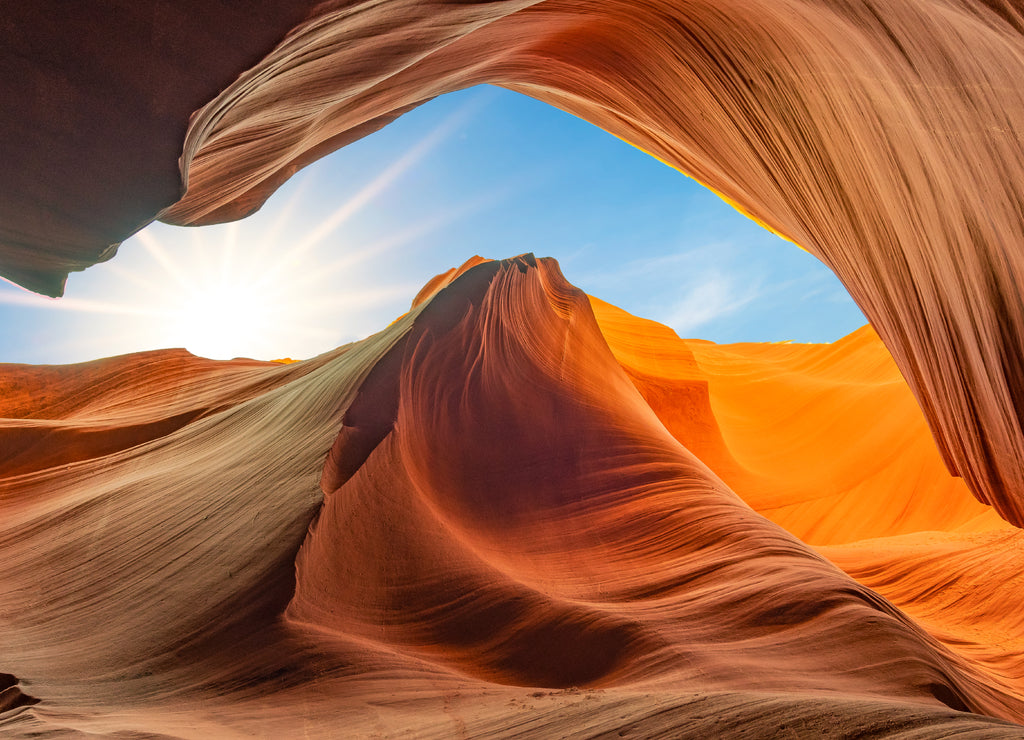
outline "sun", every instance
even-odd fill
[[[154,222],[122,243],[117,260],[104,262],[74,278],[64,299],[54,300],[0,289],[0,302],[65,315],[53,337],[31,341],[59,348],[63,361],[82,361],[140,351],[183,348],[198,356],[219,360],[242,358],[270,361],[282,357],[309,358],[369,335],[406,310],[425,278],[417,272],[419,245],[429,243],[430,234],[508,199],[514,187],[502,182],[443,208],[404,218],[393,214],[381,198],[391,187],[401,191],[404,178],[462,126],[489,98],[478,96],[461,103],[412,144],[393,153],[390,164],[369,171],[366,180],[354,179],[342,198],[334,200],[332,181],[339,173],[310,168],[294,175],[265,206],[241,221],[190,228]],[[398,262],[397,254],[412,255]]]
[[[273,305],[275,296],[262,293],[254,281],[219,281],[213,285],[199,286],[182,294],[179,305],[174,313],[172,333],[185,339],[185,348],[194,354],[214,359],[229,359],[240,356],[258,357],[264,354],[263,347],[269,339],[276,340],[279,327],[275,326]]]

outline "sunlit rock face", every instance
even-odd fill
[[[0,469],[0,657],[0,728],[6,736],[316,737],[393,735],[586,737],[611,732],[687,737],[947,736],[1020,737],[1024,715],[1024,672],[1020,656],[1019,533],[974,499],[944,468],[912,397],[877,337],[864,329],[833,345],[719,345],[680,339],[670,330],[587,296],[567,282],[554,261],[526,255],[499,262],[476,259],[427,283],[410,312],[377,335],[304,362],[211,361],[177,351],[149,352],[72,366],[3,366],[0,440],[11,453]],[[870,443],[849,445],[856,433],[884,439],[892,456],[881,460]],[[766,427],[779,457],[767,456]]]
[[[973,494],[1016,525],[1024,522],[1024,441],[1020,410],[1024,405],[1024,350],[1022,147],[1017,132],[1024,127],[1024,19],[1014,5],[998,0],[902,0],[898,2],[803,0],[653,2],[556,0],[465,3],[406,1],[326,3],[315,7],[266,1],[237,12],[222,3],[99,4],[99,10],[76,14],[34,3],[5,16],[3,58],[11,70],[3,113],[5,186],[0,203],[0,273],[37,291],[59,293],[66,273],[113,255],[112,245],[154,217],[188,225],[235,219],[252,211],[297,169],[436,95],[483,81],[507,86],[576,113],[689,173],[824,261],[839,276],[891,352],[919,401],[949,469],[964,478]]]

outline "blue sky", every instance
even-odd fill
[[[375,332],[405,311],[421,284],[475,254],[499,258],[529,251],[558,259],[567,278],[586,291],[634,313],[669,324],[681,335],[717,341],[834,341],[866,322],[835,277],[813,257],[767,232],[690,179],[593,126],[549,106],[511,92],[485,86],[441,97],[295,175],[258,213],[237,224],[188,229],[155,224],[125,242],[115,260],[70,276],[65,298],[54,302],[0,283],[0,362],[65,363],[166,346],[183,346],[205,356],[308,357]]]

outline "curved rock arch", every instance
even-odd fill
[[[1024,251],[1024,149],[1017,133],[1024,118],[1024,16],[1005,0],[551,0],[466,3],[394,0],[328,3],[301,20],[306,7],[268,0],[249,10],[257,22],[243,24],[220,4],[165,31],[180,57],[148,57],[144,38],[126,42],[139,68],[117,71],[148,103],[140,107],[137,128],[157,142],[118,139],[118,91],[95,60],[91,74],[67,72],[67,100],[81,101],[88,129],[75,128],[50,157],[70,178],[47,191],[31,159],[17,158],[11,176],[18,194],[0,209],[0,272],[32,289],[58,294],[67,273],[113,255],[108,242],[120,240],[155,216],[172,223],[200,224],[239,218],[255,209],[297,169],[437,95],[484,81],[505,86],[576,113],[686,172],[821,259],[835,272],[883,338],[918,398],[949,468],[965,478],[974,494],[1016,525],[1024,525],[1024,355]],[[27,106],[2,118],[7,131],[47,114],[46,102],[27,96]],[[188,189],[177,203],[169,153],[184,137],[180,174]],[[122,35],[123,29],[97,26],[97,47]],[[153,1],[135,15],[157,18],[172,6]],[[88,28],[93,21],[64,17],[60,29]],[[183,127],[187,112],[207,101]]]

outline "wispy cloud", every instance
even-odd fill
[[[574,274],[574,279],[591,286],[616,285],[625,280],[633,280],[642,281],[649,278],[661,279],[668,275],[678,275],[690,272],[702,265],[706,265],[710,260],[709,255],[719,246],[712,244],[697,248],[666,254],[630,260],[619,265],[613,270],[602,269],[586,271],[582,270]]]
[[[683,288],[683,297],[662,314],[660,320],[674,329],[682,336],[692,333],[695,329],[739,311],[759,297],[760,288],[758,283],[743,282],[734,277],[723,274],[717,270],[707,270],[691,279],[688,286]]]

